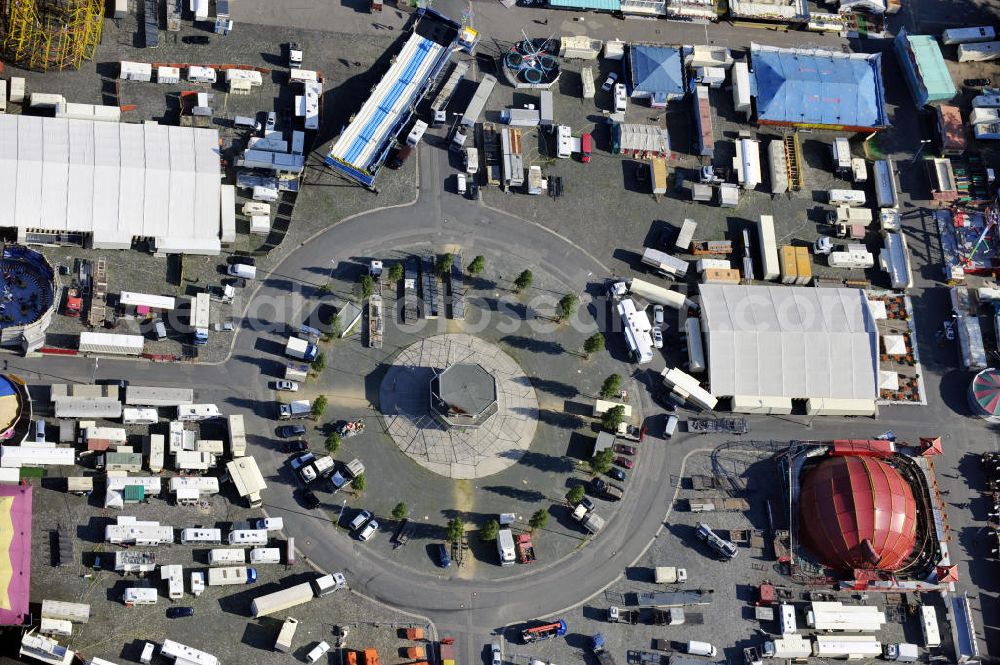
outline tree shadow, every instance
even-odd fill
[[[526,350],[537,353],[542,353],[550,355],[557,355],[565,352],[564,348],[560,343],[549,341],[540,340],[528,337],[512,335],[508,335],[499,340],[514,348]]]
[[[535,377],[530,377],[531,384],[538,390],[552,394],[559,397],[568,398],[576,397],[579,394],[577,388],[569,384],[554,380]]]

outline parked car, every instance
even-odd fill
[[[235,324],[232,320],[229,319],[213,325],[213,329],[218,332],[233,332],[235,329]]]
[[[376,520],[371,519],[358,534],[358,538],[362,541],[366,541],[370,539],[378,529],[379,525]]]
[[[479,185],[474,182],[470,183],[469,184],[467,192],[467,198],[471,200],[476,201],[480,199],[480,189]]]
[[[629,470],[634,467],[634,461],[625,457],[619,457],[614,458],[614,464]]]
[[[987,78],[971,78],[964,80],[964,85],[968,87],[985,87],[991,85],[991,79]]]
[[[612,467],[607,473],[608,476],[620,482],[624,482],[626,478],[626,475],[622,469],[616,467]]]
[[[438,543],[433,547],[437,565],[442,568],[448,568],[451,562],[446,544],[442,543]]]
[[[206,45],[210,43],[210,37],[203,35],[194,35],[190,36],[186,36],[182,38],[183,43],[190,44],[202,45]]]
[[[277,435],[282,438],[291,438],[303,436],[306,432],[305,427],[301,425],[284,425],[276,428]]]
[[[663,337],[662,330],[658,327],[654,327],[652,330],[652,338],[653,344],[655,348],[660,349],[663,347]]]
[[[299,390],[299,384],[296,382],[288,380],[278,380],[274,382],[274,389],[280,391],[295,392]]]
[[[587,497],[585,495],[577,505],[579,506],[583,505],[587,512],[593,511],[595,508],[595,504]]]
[[[664,307],[660,304],[656,304],[653,309],[654,321],[654,326],[659,327],[663,325],[664,321]]]
[[[282,446],[283,452],[288,453],[307,451],[309,447],[308,444],[305,440],[299,439],[300,440],[289,441],[285,441]]]
[[[166,617],[171,619],[178,618],[190,617],[194,615],[194,608],[185,606],[180,606],[176,607],[171,607],[166,609]]]
[[[466,194],[467,190],[467,179],[465,174],[461,173],[456,173],[456,190],[458,194],[462,195]]]
[[[315,460],[315,455],[309,452],[305,452],[291,460],[290,465],[292,469],[296,471],[303,466]]]
[[[607,482],[600,478],[595,477],[591,480],[590,485],[590,491],[594,494],[602,494],[606,491],[607,487]]]
[[[301,494],[303,507],[310,510],[320,507],[320,501],[313,491],[308,489],[304,489]]]
[[[617,81],[618,77],[618,73],[614,71],[610,72],[602,85],[602,90],[606,92],[610,92]]]
[[[492,660],[492,665],[502,665],[501,647],[499,643],[493,642],[491,646]]]
[[[351,522],[349,526],[352,531],[357,531],[367,522],[372,519],[372,514],[366,510],[361,510]]]
[[[621,454],[633,456],[636,455],[636,448],[632,446],[623,444],[613,444],[613,451]]]

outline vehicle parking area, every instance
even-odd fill
[[[255,584],[239,586],[207,586],[199,598],[191,594],[190,573],[195,570],[208,571],[208,549],[227,545],[187,545],[178,543],[153,547],[134,546],[131,550],[155,552],[157,564],[178,564],[184,566],[184,597],[171,601],[166,594],[166,582],[159,580],[159,569],[145,577],[114,572],[114,552],[125,548],[104,543],[104,528],[120,515],[131,515],[178,529],[199,526],[227,530],[261,517],[261,512],[240,506],[230,484],[224,486],[222,493],[195,506],[176,506],[167,492],[117,511],[104,509],[101,490],[88,497],[65,493],[65,479],[51,475],[35,485],[33,536],[35,555],[32,560],[32,598],[90,604],[90,623],[74,625],[73,635],[60,641],[70,648],[91,657],[137,662],[146,641],[162,643],[164,637],[206,651],[224,662],[286,662],[291,655],[300,662],[320,640],[334,645],[333,626],[348,627],[345,648],[356,650],[377,648],[381,662],[395,665],[409,661],[400,650],[415,644],[399,637],[399,629],[425,625],[420,620],[391,610],[343,589],[269,617],[251,618],[252,598],[316,578],[319,574],[308,559],[299,558],[292,567],[285,565],[285,534],[272,531],[268,546],[282,549],[282,563],[254,565],[259,577]],[[151,586],[159,591],[156,605],[125,606],[121,598],[126,587]],[[287,615],[300,621],[288,656],[273,651],[275,639]],[[61,539],[71,539],[75,558],[66,566],[54,567]],[[166,619],[165,610],[171,607],[192,607],[194,617]],[[298,535],[298,542],[309,537]]]
[[[592,665],[598,662],[591,649],[591,637],[599,633],[605,638],[605,648],[619,665],[667,665],[669,655],[683,654],[682,644],[692,640],[710,643],[718,648],[718,657],[703,662],[744,663],[744,649],[781,636],[779,603],[795,604],[799,635],[818,634],[806,626],[806,611],[811,601],[838,601],[848,605],[876,606],[886,614],[886,623],[876,636],[884,644],[903,642],[922,644],[919,605],[937,603],[936,594],[864,594],[832,591],[830,584],[807,583],[805,578],[785,575],[767,535],[770,518],[781,529],[782,509],[777,468],[766,458],[785,442],[740,440],[735,442],[707,441],[687,458],[682,476],[668,479],[679,487],[666,523],[643,556],[613,584],[578,607],[545,619],[553,621],[563,619],[569,628],[565,638],[524,644],[520,630],[541,621],[509,625],[504,632],[504,658],[520,664],[534,658],[552,664],[576,658]],[[656,608],[640,605],[639,593],[707,590],[712,600],[706,605],[684,605],[685,623],[678,625],[654,625]],[[739,533],[746,532],[747,542],[738,543],[738,554],[732,560],[721,560],[696,534],[698,523],[704,523],[723,538],[739,540]],[[692,512],[689,501],[714,501],[720,506],[722,497],[747,500],[750,510]],[[673,567],[686,569],[687,582],[672,584],[655,583],[657,567]],[[610,622],[608,608],[639,612],[636,624]],[[775,585],[776,603],[761,602],[760,584]],[[755,618],[758,610],[773,610],[774,619]],[[810,662],[833,663],[841,661],[810,657]],[[942,631],[943,651],[951,636]],[[672,642],[665,652],[659,640]],[[944,609],[936,607],[940,618]]]

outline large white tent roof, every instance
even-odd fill
[[[0,226],[56,232],[90,233],[95,248],[128,248],[134,237],[156,238],[157,245],[170,245],[182,240],[195,245],[203,252],[220,250],[220,163],[218,130],[211,129],[0,114],[0,180],[8,186],[0,201]]]
[[[857,289],[811,288],[778,286],[701,285],[702,326],[706,337],[711,391],[715,396],[812,398],[877,399],[877,332],[863,292]]]

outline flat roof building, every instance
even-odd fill
[[[103,122],[21,115],[0,115],[0,179],[6,183],[6,195],[0,199],[0,228],[16,228],[19,241],[25,244],[77,244],[98,249],[130,249],[136,240],[149,240],[157,252],[218,255],[220,251],[220,154],[218,130],[150,124]]]
[[[894,48],[902,70],[917,107],[921,108],[932,102],[949,100],[955,97],[957,90],[942,54],[940,46],[933,37],[925,35],[909,35],[905,29],[901,29],[894,40]]]
[[[729,397],[742,409],[783,403],[789,407],[792,400],[813,400],[817,403],[867,405],[873,409],[877,398],[878,352],[878,333],[863,290],[839,288],[822,289],[781,286],[703,285],[700,289],[701,319],[707,353],[709,383],[714,397]]]

